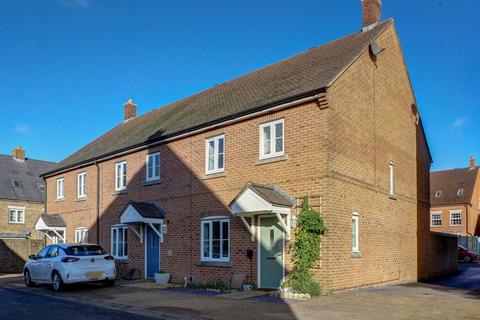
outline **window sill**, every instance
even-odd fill
[[[114,257],[114,262],[116,263],[127,264],[128,262],[128,257],[122,258],[120,258]]]
[[[114,192],[113,195],[118,195],[127,194],[127,190],[125,189],[123,190],[119,190]]]
[[[83,198],[76,198],[76,200],[74,201],[79,202],[85,201],[88,199],[85,197],[81,197]]]
[[[352,252],[351,257],[354,258],[362,258],[362,252],[360,251],[354,251],[356,252]]]
[[[59,203],[57,202],[63,202],[66,200],[63,198],[59,199],[57,199],[53,202]]]
[[[226,173],[224,172],[219,172],[217,173],[213,173],[205,174],[202,178],[202,180],[214,179],[216,178],[225,177],[226,175]]]
[[[143,186],[148,186],[160,184],[162,183],[162,180],[160,179],[155,180],[145,181],[143,184]]]
[[[24,222],[7,222],[10,224],[20,225],[24,225],[26,223]]]
[[[195,265],[198,267],[217,267],[230,268],[232,267],[230,262],[223,262],[205,261],[200,261]]]
[[[288,159],[288,155],[286,154],[283,155],[269,158],[260,159],[255,162],[255,165],[261,165],[275,162],[284,161]]]
[[[397,200],[397,196],[394,194],[389,194],[389,199],[393,200]]]

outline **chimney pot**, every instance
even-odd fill
[[[382,1],[380,0],[361,0],[362,9],[363,13],[363,30],[367,30],[372,26],[380,22],[381,21]]]
[[[124,105],[124,121],[127,121],[131,119],[136,117],[136,112],[137,106],[133,101],[132,99],[128,99],[128,100]]]
[[[472,156],[470,158],[470,168],[475,168],[476,164],[475,158]]]
[[[12,154],[13,154],[13,158],[17,160],[24,161],[25,161],[25,149],[24,149],[20,146],[18,146],[14,148]]]

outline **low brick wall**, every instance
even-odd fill
[[[9,273],[20,273],[23,271],[23,267],[25,263],[28,259],[28,255],[35,254],[44,246],[44,240],[20,239],[0,239],[0,272]]]
[[[419,262],[424,261],[419,266],[419,280],[425,280],[458,272],[458,237],[445,236],[432,234],[430,236],[429,247],[422,251],[422,257],[419,257]]]

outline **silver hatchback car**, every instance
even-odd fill
[[[47,283],[52,284],[53,289],[60,292],[66,284],[85,282],[96,282],[101,281],[106,286],[113,286],[115,282],[116,272],[114,258],[105,251],[101,246],[94,244],[56,244],[44,247],[35,255],[30,256],[24,267],[24,280],[27,287],[31,287],[38,283]]]

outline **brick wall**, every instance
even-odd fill
[[[44,240],[20,239],[0,239],[0,272],[11,273],[19,273],[23,272],[23,267],[25,263],[28,259],[29,255],[35,254],[42,248],[44,244]]]
[[[41,213],[44,209],[44,203],[39,203],[24,201],[12,200],[0,199],[0,233],[12,233],[19,234],[24,230],[28,230],[31,234],[30,238],[37,239],[43,239],[43,235],[39,232],[35,231],[34,227],[37,220]],[[17,224],[9,223],[9,207],[16,207],[25,208],[25,223]]]

